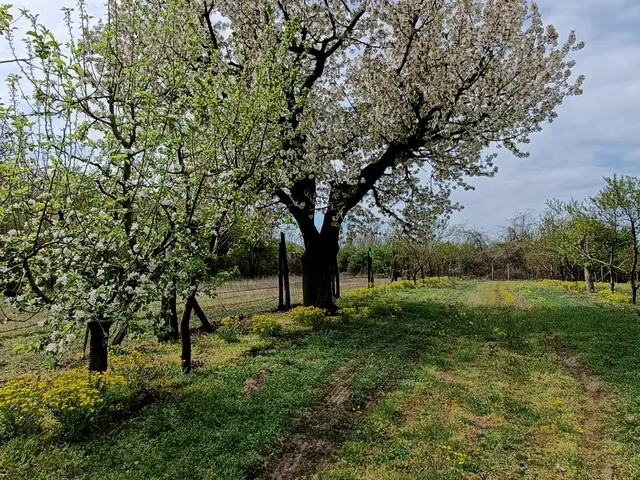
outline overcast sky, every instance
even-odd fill
[[[636,0],[538,0],[545,22],[554,24],[564,39],[573,28],[577,31],[578,39],[586,42],[586,49],[573,55],[579,61],[573,72],[586,75],[583,96],[568,98],[559,110],[559,118],[552,124],[545,126],[543,132],[534,135],[529,149],[531,156],[527,159],[518,159],[505,152],[497,160],[499,171],[495,178],[471,180],[476,190],[468,192],[456,192],[454,198],[466,207],[454,216],[454,223],[466,222],[492,234],[498,233],[507,220],[520,210],[531,209],[540,214],[546,199],[555,197],[564,200],[584,198],[595,193],[602,184],[602,177],[617,174],[640,175],[640,2]],[[55,31],[64,32],[60,9],[64,6],[74,6],[74,2],[65,0],[18,0],[13,5],[41,13],[41,20]],[[102,1],[89,0],[90,11],[100,13]]]
[[[583,96],[568,98],[558,111],[559,117],[553,124],[545,125],[543,132],[534,135],[529,146],[530,158],[518,159],[505,152],[497,160],[499,171],[495,178],[474,179],[475,191],[455,193],[454,198],[466,207],[454,216],[454,222],[466,221],[489,233],[497,233],[502,225],[519,210],[530,209],[541,213],[546,199],[555,197],[563,200],[582,199],[597,192],[603,183],[602,177],[617,174],[640,175],[640,2],[636,0],[538,0],[546,23],[554,24],[563,38],[574,28],[579,39],[587,42],[584,50],[574,54],[578,63],[573,72],[586,75]]]

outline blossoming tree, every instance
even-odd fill
[[[275,50],[266,55],[246,56],[242,72],[228,65],[214,52],[203,51],[198,38],[208,25],[189,21],[177,7],[184,2],[166,2],[160,10],[151,2],[133,0],[108,3],[105,18],[94,23],[81,7],[78,16],[67,10],[70,41],[63,47],[35,16],[25,14],[32,24],[24,45],[29,59],[19,70],[26,83],[14,75],[9,80],[11,99],[2,111],[4,160],[0,168],[6,181],[0,187],[3,200],[0,251],[3,288],[10,292],[9,303],[23,311],[47,310],[50,333],[43,346],[51,352],[67,350],[77,328],[87,326],[90,333],[89,369],[104,370],[107,366],[107,338],[114,321],[125,327],[155,318],[151,303],[169,296],[187,299],[182,328],[184,369],[190,370],[189,318],[193,310],[203,317],[195,296],[204,279],[215,287],[215,279],[207,276],[207,260],[216,254],[217,239],[225,227],[254,204],[253,172],[257,159],[269,155],[276,142],[267,143],[277,122],[280,63]],[[6,37],[17,59],[17,43],[10,28]],[[267,28],[255,41],[261,43],[269,32]]]
[[[346,215],[359,205],[374,208],[400,222],[409,223],[452,208],[449,198],[452,188],[469,188],[467,177],[495,174],[494,156],[484,153],[489,146],[503,147],[520,157],[527,155],[521,148],[542,125],[556,118],[556,107],[568,96],[580,94],[583,78],[571,75],[575,61],[568,58],[571,52],[583,48],[572,32],[562,45],[553,26],[544,26],[537,5],[527,0],[457,0],[401,1],[283,0],[267,4],[260,0],[203,2],[203,11],[206,18],[223,18],[236,38],[234,46],[241,53],[252,47],[248,43],[267,27],[283,31],[275,37],[276,46],[283,42],[286,22],[295,21],[299,27],[283,61],[298,74],[286,92],[287,106],[280,119],[286,139],[280,156],[263,163],[275,195],[297,222],[305,243],[303,282],[304,304],[334,308],[331,292],[331,266],[337,253],[340,226]],[[220,45],[213,34],[207,43],[215,47]],[[260,49],[272,49],[274,44],[262,44]]]

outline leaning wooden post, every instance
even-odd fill
[[[369,248],[368,253],[368,257],[367,261],[368,265],[368,284],[369,288],[374,286],[373,265],[373,253],[371,248]]]
[[[283,260],[284,254],[283,250],[284,244],[282,240],[283,233],[281,233],[281,240],[279,246],[279,254],[278,277],[279,298],[278,301],[278,310],[282,311],[285,307],[284,302],[284,264]]]
[[[282,269],[282,273],[284,296],[284,310],[291,310],[291,299],[290,290],[289,275],[288,260],[287,256],[285,234],[281,231],[281,243]]]

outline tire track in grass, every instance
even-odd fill
[[[585,423],[592,411],[583,411],[584,396],[579,386],[557,361],[554,353],[539,339],[534,351],[516,352],[505,342],[488,342],[478,339],[439,339],[434,354],[424,363],[417,376],[398,390],[389,394],[371,413],[361,435],[348,441],[342,449],[324,465],[317,478],[321,480],[364,478],[371,480],[403,479],[416,480],[435,478],[481,480],[534,479],[612,480],[613,468],[596,457],[600,444],[590,443],[591,425]]]
[[[584,452],[589,460],[601,473],[601,478],[605,480],[611,480],[615,478],[615,467],[603,452],[604,444],[603,426],[605,422],[605,417],[617,400],[602,380],[591,374],[573,354],[567,346],[560,343],[555,336],[547,334],[546,338],[566,367],[580,384],[585,392],[585,408],[587,412],[585,419]]]
[[[569,480],[630,480],[616,475],[621,460],[602,430],[609,399],[604,388],[563,350],[561,357],[537,328],[492,332],[491,325],[497,325],[507,330],[507,323],[521,316],[524,323],[536,322],[536,312],[531,308],[521,309],[516,299],[506,315],[502,304],[468,310],[464,323],[432,341],[420,367],[411,378],[377,404],[368,415],[366,423],[323,466],[315,478],[322,480],[366,479],[371,480],[422,480],[430,478],[477,480],[486,479]],[[499,282],[488,282],[479,289],[485,295],[470,292],[471,297],[488,299],[504,298]],[[593,391],[603,396],[594,398]]]
[[[276,449],[262,469],[248,476],[249,479],[262,480],[297,480],[309,478],[316,472],[320,464],[333,454],[347,439],[361,421],[364,414],[374,408],[381,396],[395,388],[421,361],[421,347],[428,337],[424,335],[418,335],[400,351],[379,355],[372,352],[364,359],[352,359],[337,369],[333,379],[327,386],[321,402],[302,412],[294,421],[289,433],[282,439],[280,448]],[[396,363],[401,363],[403,368],[396,368]]]
[[[469,298],[468,302],[471,306],[502,307],[515,306],[520,309],[525,310],[531,309],[531,305],[512,288],[513,284],[511,282],[497,281],[483,281],[480,286]]]

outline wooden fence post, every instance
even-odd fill
[[[279,294],[278,303],[278,310],[284,310],[284,274],[283,255],[283,251],[282,232],[281,234],[281,240],[279,246],[279,254],[278,258],[279,262],[278,267],[278,289]]]
[[[279,285],[280,289],[279,298],[279,309],[284,310],[291,310],[291,299],[290,290],[289,273],[285,234],[281,232],[279,255],[280,259],[279,263],[280,267],[279,272],[280,272]]]

